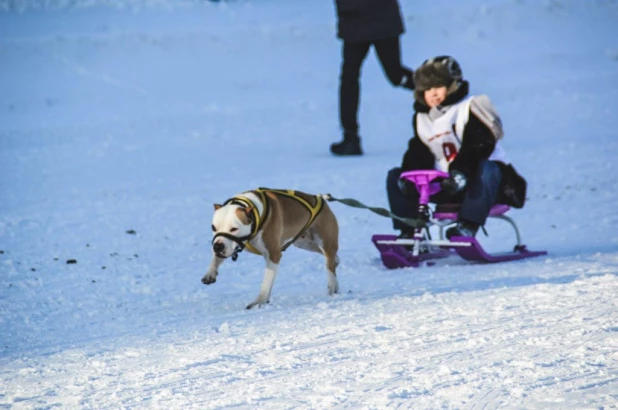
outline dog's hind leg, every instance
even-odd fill
[[[265,255],[266,266],[264,278],[261,286],[259,294],[255,301],[247,305],[246,309],[251,309],[256,306],[259,307],[269,302],[272,289],[277,273],[281,256],[281,251],[279,251],[273,255]]]
[[[338,247],[337,242],[338,231],[331,232],[321,235],[315,227],[311,227],[299,238],[294,243],[295,246],[309,251],[321,253],[326,259],[326,268],[328,283],[328,294],[332,295],[339,292],[339,283],[337,280],[337,267],[339,264],[339,256],[337,256]]]
[[[327,274],[328,284],[328,291],[330,296],[339,292],[339,287],[337,278],[336,273],[336,269],[339,263],[339,258],[337,255],[337,248],[332,246],[333,245],[328,246],[325,244],[323,248],[323,253],[325,257],[326,261]]]
[[[326,257],[326,262],[328,285],[328,291],[330,295],[338,293],[338,283],[336,275],[336,268],[339,263],[336,247],[333,248],[331,241],[327,240],[325,244],[313,227],[306,232],[294,242],[294,245],[302,249],[322,254]]]

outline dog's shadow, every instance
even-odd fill
[[[529,260],[495,264],[488,264],[469,262],[456,257],[450,257],[440,261],[434,266],[425,266],[417,268],[389,269],[384,268],[379,257],[373,257],[371,263],[369,281],[359,280],[359,273],[349,272],[353,277],[349,295],[345,284],[350,282],[342,280],[344,294],[349,298],[356,298],[362,300],[378,299],[396,296],[416,297],[428,294],[461,293],[485,291],[497,289],[526,287],[540,285],[566,285],[582,279],[613,275],[618,275],[618,269],[606,268],[607,263],[601,263],[601,268],[590,264],[599,261],[593,258],[589,261],[585,258],[579,259],[571,266],[557,270],[554,265],[560,261],[543,257]],[[343,279],[347,272],[342,271]],[[568,257],[567,261],[572,261],[572,257]],[[551,260],[555,263],[546,263]],[[525,274],[520,276],[519,271]],[[529,274],[532,271],[538,274]]]

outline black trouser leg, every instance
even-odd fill
[[[387,192],[390,210],[396,215],[405,218],[417,218],[419,204],[420,194],[413,188],[404,194],[401,190],[398,183],[402,170],[398,167],[390,170],[387,177]],[[463,193],[451,195],[441,191],[430,196],[429,202],[436,204],[461,203],[463,198]],[[393,228],[404,232],[414,232],[413,228],[397,220],[393,219]]]
[[[401,172],[401,168],[393,168],[388,172],[386,184],[389,206],[392,213],[400,217],[407,218],[416,218],[418,214],[418,207],[419,195],[405,195],[399,187],[398,182]],[[394,229],[406,232],[411,232],[415,229],[398,220],[392,219]]]
[[[370,47],[370,43],[366,42],[362,43],[356,43],[344,42],[342,52],[342,61],[340,77],[339,98],[339,104],[340,122],[344,132],[344,138],[358,138],[358,121],[357,117],[358,113],[360,88],[359,81],[361,67]]]
[[[391,84],[394,86],[401,86],[413,90],[414,88],[413,74],[411,70],[401,64],[401,54],[399,36],[374,41],[374,46],[378,57],[384,71]]]
[[[491,207],[497,203],[499,190],[502,177],[502,173],[499,165],[495,162],[486,160],[479,164],[477,175],[468,182],[461,208],[459,214],[459,219],[475,223],[479,225],[484,225],[489,214]]]

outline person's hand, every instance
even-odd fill
[[[416,185],[412,182],[410,180],[404,179],[400,179],[399,178],[398,183],[399,188],[404,195],[409,196],[413,195],[417,193]]]
[[[449,177],[445,179],[441,182],[441,189],[449,194],[454,195],[462,191],[466,187],[467,180],[464,174],[458,171],[454,170],[449,172]]]

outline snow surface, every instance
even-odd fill
[[[339,139],[336,99],[340,53],[332,1],[284,0],[229,1],[0,0],[0,123],[0,409],[85,408],[273,409],[492,408],[605,409],[618,407],[618,184],[616,161],[618,154],[618,3],[614,0],[403,0],[407,32],[401,39],[404,61],[414,68],[431,55],[452,54],[459,59],[475,93],[488,93],[502,114],[507,133],[503,144],[518,170],[529,180],[529,198],[525,209],[511,211],[530,249],[548,249],[548,257],[495,265],[467,264],[455,258],[432,268],[385,270],[370,240],[371,234],[392,232],[389,220],[363,210],[332,204],[340,224],[340,295],[328,298],[322,257],[293,248],[285,253],[269,307],[248,311],[243,307],[257,295],[265,267],[261,258],[246,253],[222,266],[217,283],[207,287],[200,282],[210,260],[212,206],[243,190],[264,186],[351,197],[375,206],[387,206],[384,183],[387,170],[399,164],[409,136],[412,96],[388,84],[372,52],[367,59],[362,76],[361,128],[366,155],[360,158],[333,158],[327,145]],[[483,243],[491,250],[508,250],[514,240],[503,226],[493,222]]]

